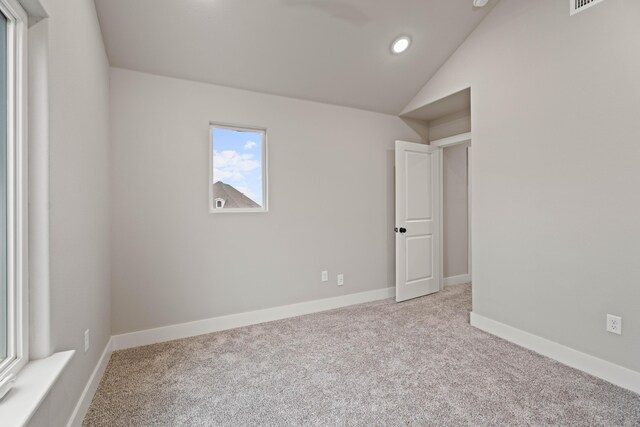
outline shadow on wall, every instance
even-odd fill
[[[355,26],[362,27],[371,22],[371,18],[355,6],[344,1],[334,0],[281,0],[282,4],[288,7],[304,7],[310,9],[314,9],[320,12],[328,15],[337,20],[343,21]]]

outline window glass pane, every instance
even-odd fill
[[[0,13],[0,361],[7,357],[7,326],[8,322],[7,289],[7,104],[7,20],[5,16]]]
[[[265,194],[263,190],[264,170],[264,132],[247,130],[247,131],[214,127],[212,131],[213,179],[212,203],[215,209],[261,209],[264,205]]]

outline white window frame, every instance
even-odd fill
[[[214,122],[210,122],[208,142],[209,146],[209,213],[264,213],[268,212],[268,155],[267,128],[261,127],[238,125]],[[262,208],[216,208],[215,200],[213,196],[213,171],[214,167],[213,162],[213,156],[214,150],[212,137],[213,138],[213,129],[224,129],[242,132],[262,133],[262,181],[263,203]]]
[[[19,371],[28,361],[29,324],[28,299],[28,214],[27,203],[28,199],[27,138],[27,35],[28,19],[26,13],[17,0],[0,0],[0,10],[7,18],[7,200],[7,334],[7,356],[0,364],[0,380]]]

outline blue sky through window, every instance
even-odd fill
[[[217,128],[213,128],[212,134],[213,154],[213,183],[220,181],[232,186],[263,207],[262,164],[262,152],[263,136],[261,132],[240,131]]]

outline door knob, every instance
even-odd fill
[[[399,228],[397,226],[394,230],[396,231],[394,232],[406,233],[407,229],[403,227]]]

